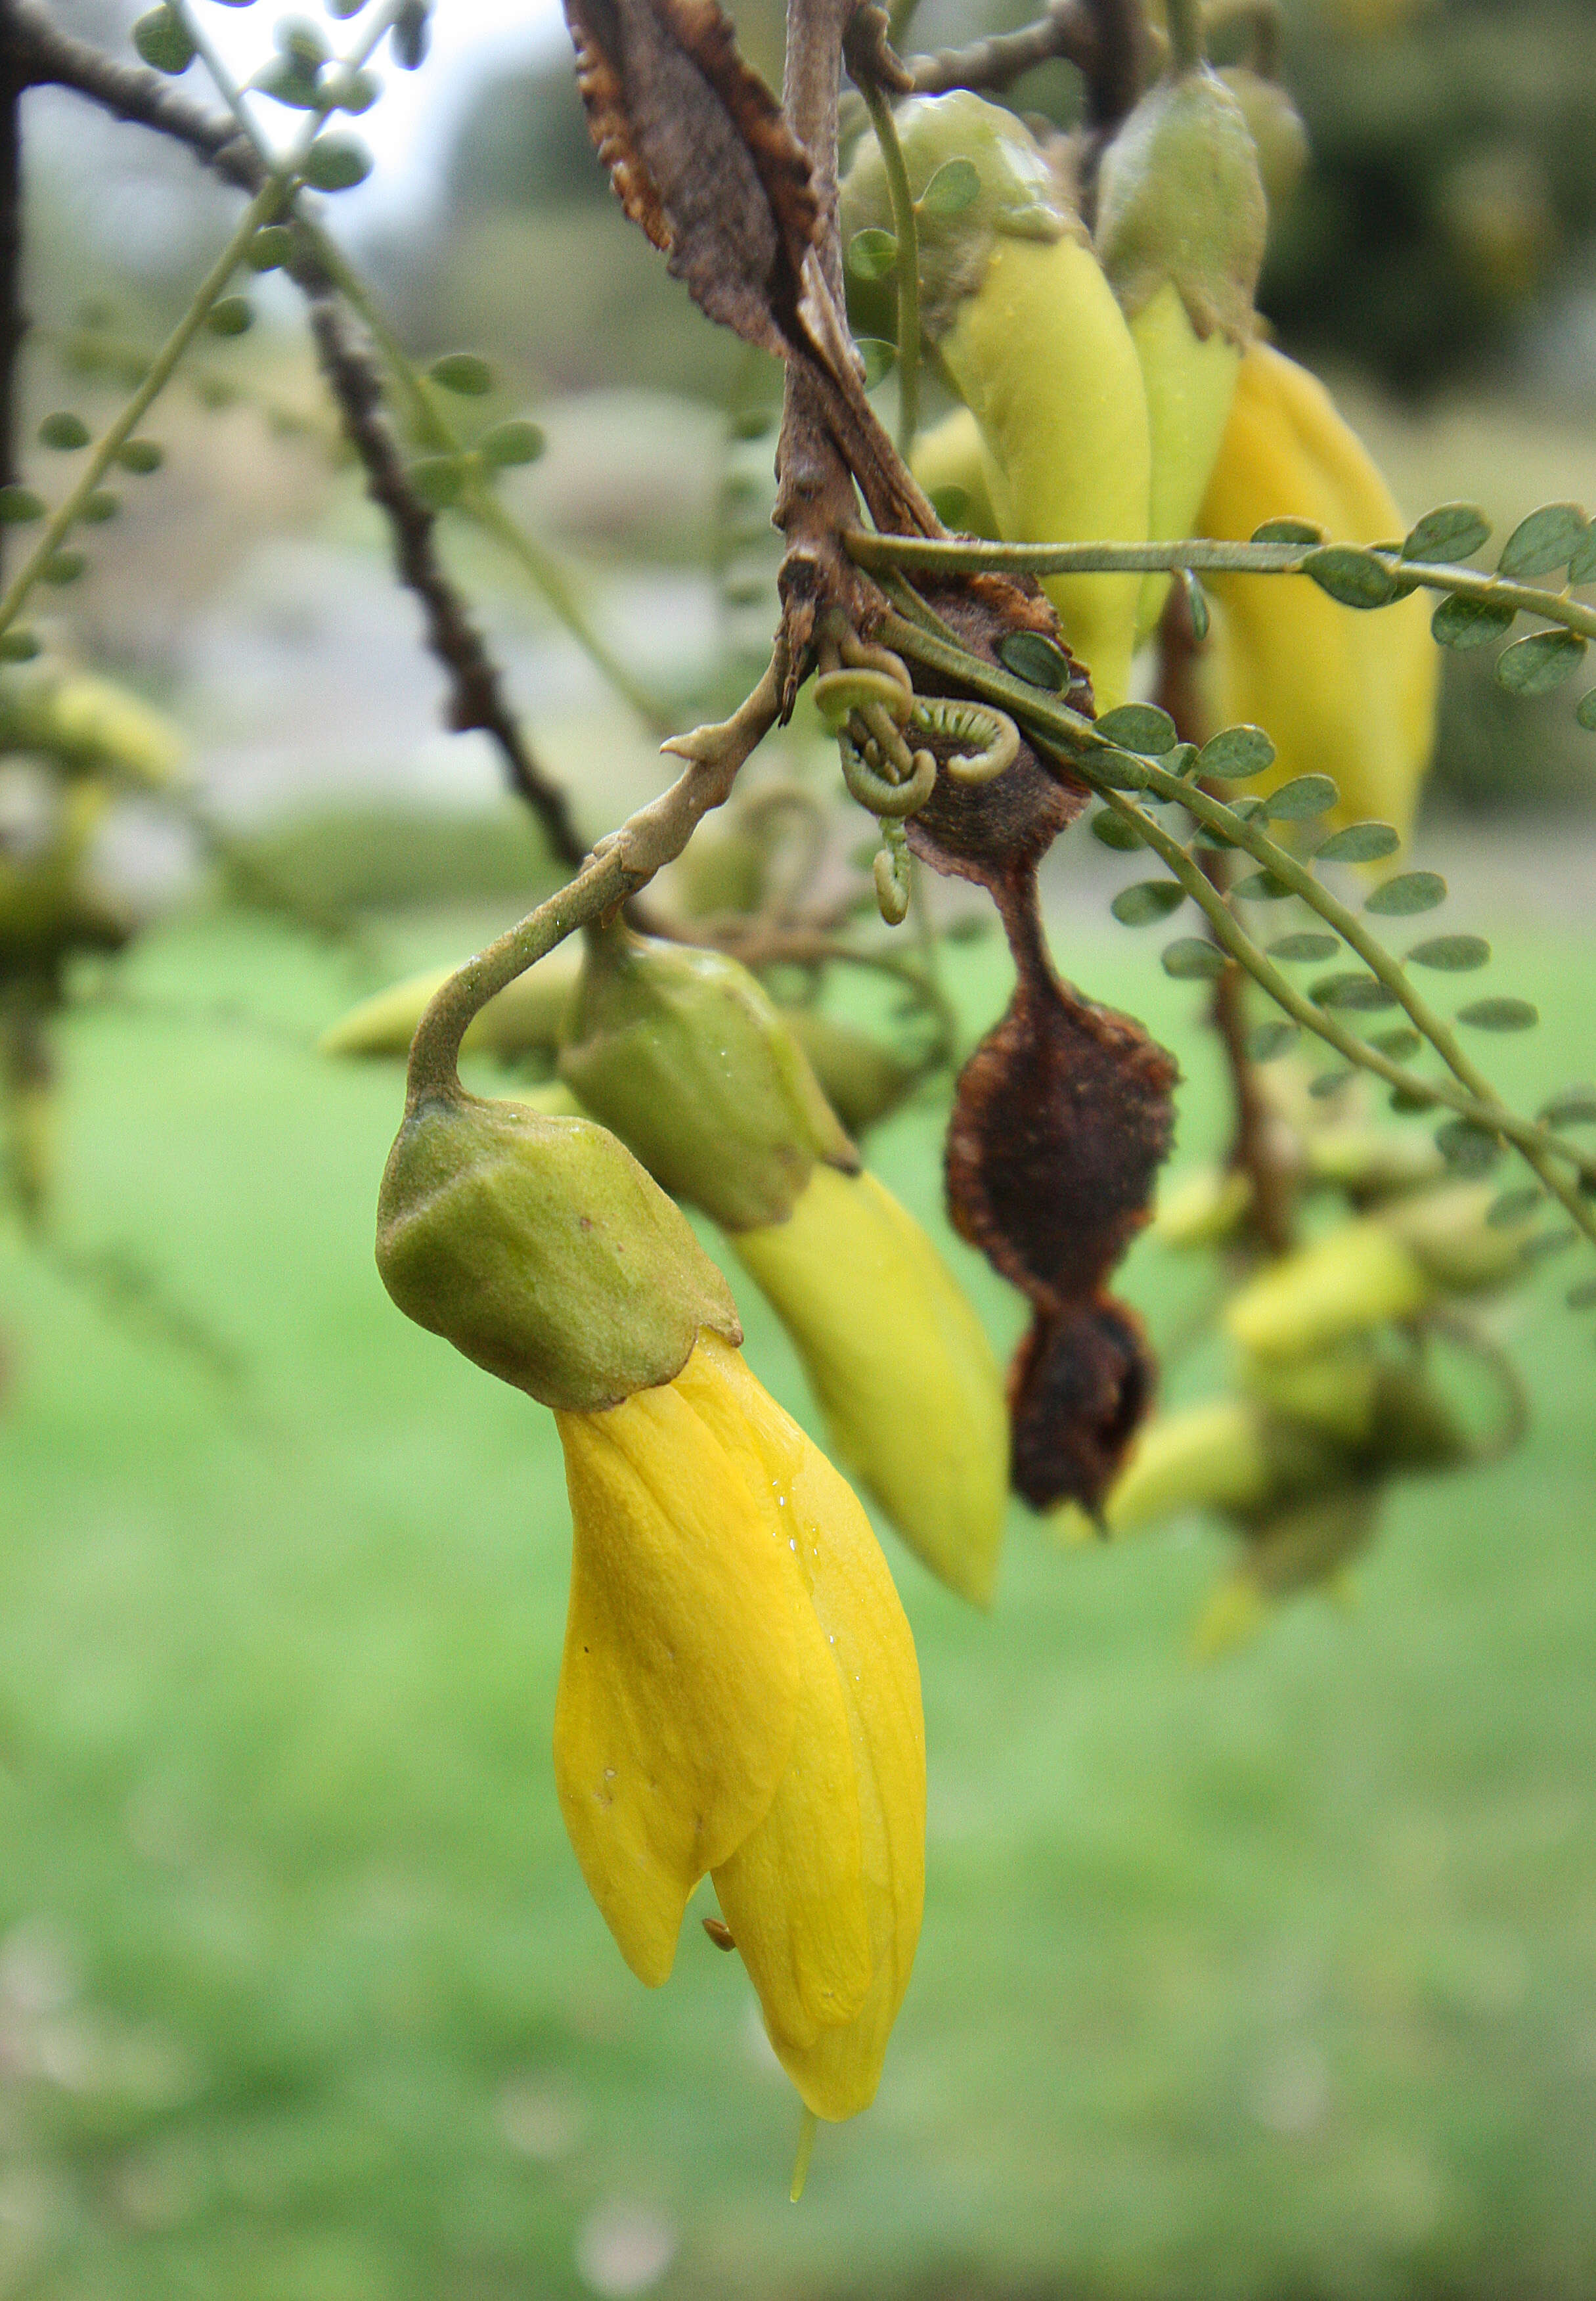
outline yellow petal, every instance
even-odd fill
[[[990,1602],[1007,1500],[1008,1426],[1000,1371],[979,1318],[923,1229],[869,1172],[848,1176],[818,1164],[786,1221],[735,1234],[732,1247],[779,1313],[802,1358],[824,1414],[832,1445],[928,1569],[978,1605]]]
[[[1283,780],[1311,772],[1332,775],[1342,794],[1332,822],[1383,816],[1407,836],[1432,749],[1440,657],[1429,633],[1430,606],[1422,593],[1373,613],[1344,607],[1304,579],[1216,573],[1209,585],[1224,613],[1217,646],[1222,715],[1262,724],[1277,745],[1275,766],[1249,788],[1266,793]],[[1255,341],[1243,356],[1230,418],[1199,517],[1199,532],[1221,540],[1245,540],[1266,520],[1291,515],[1315,522],[1335,541],[1372,543],[1400,539],[1406,526],[1376,467],[1316,378],[1266,344]]]
[[[681,1390],[678,1381],[642,1391],[606,1412],[558,1414],[574,1528],[571,1597],[555,1726],[556,1777],[565,1823],[591,1893],[631,1967],[650,1986],[668,1978],[684,1906],[698,1878],[732,1853],[769,1809],[791,1752],[798,1695],[798,1611],[803,1598],[772,1495],[748,1476]]]
[[[708,1334],[679,1382],[695,1397],[706,1368],[721,1361],[736,1393],[737,1423],[723,1388],[705,1406],[729,1443],[749,1440],[782,1509],[824,1653],[829,1654],[847,1717],[859,1813],[861,1875],[872,1964],[868,1991],[854,2017],[806,2039],[783,2026],[779,2004],[763,1978],[770,1966],[765,1900],[754,1891],[756,1865],[763,1877],[805,1857],[795,1819],[804,1807],[801,1790],[790,1807],[781,1796],[739,1857],[717,1873],[716,1887],[760,1996],[772,2043],[807,2107],[828,2120],[843,2120],[866,2106],[876,2090],[889,2036],[908,1980],[920,1927],[923,1898],[924,1745],[919,1678],[911,1633],[870,1524],[844,1479],[749,1374],[738,1355]],[[799,1957],[820,1954],[815,1936]]]

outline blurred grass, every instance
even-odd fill
[[[930,1897],[920,1960],[876,2107],[853,2128],[823,2132],[802,2210],[784,2202],[796,2110],[756,2037],[742,1972],[689,1923],[672,1985],[649,1996],[628,1976],[582,1889],[556,1809],[547,1752],[564,1611],[568,1526],[550,1420],[391,1312],[370,1258],[374,1187],[399,1104],[396,1072],[324,1067],[310,1042],[355,989],[342,960],[248,922],[199,918],[152,938],[125,974],[143,1013],[85,1006],[66,1031],[68,1210],[75,1239],[133,1250],[248,1359],[238,1402],[0,1243],[0,1320],[10,1373],[0,1435],[0,2295],[36,2301],[483,2301],[576,2293],[575,2248],[606,2205],[635,2205],[679,2234],[664,2295],[1027,2291],[1132,2297],[1582,2296],[1596,2276],[1596,1716],[1590,1338],[1549,1271],[1517,1324],[1538,1411],[1532,1445],[1508,1466],[1396,1496],[1354,1615],[1303,1603],[1258,1648],[1208,1673],[1183,1662],[1185,1627],[1224,1551],[1193,1527],[1107,1553],[1060,1553],[1017,1511],[995,1616],[973,1618],[890,1546],[921,1647],[931,1752]],[[1201,1150],[1218,1125],[1212,1070],[1190,1029],[1199,999],[1096,916],[1063,924],[1060,963],[1182,1048],[1182,1157]],[[1545,1010],[1535,1039],[1486,1050],[1506,1085],[1550,1085],[1589,1069],[1589,934],[1518,939],[1497,972]],[[939,1112],[918,1105],[875,1139],[873,1161],[918,1213],[937,1221]],[[1200,1309],[1200,1282],[1141,1247],[1125,1282],[1166,1343]],[[787,1404],[808,1413],[790,1353],[743,1288],[752,1360]],[[973,1028],[1002,1000],[1002,960],[990,945],[956,955]],[[955,1242],[948,1249],[1005,1343],[1018,1323],[1012,1298]],[[459,921],[395,931],[396,966],[464,948]],[[1176,1368],[1176,1395],[1214,1377],[1202,1351]]]

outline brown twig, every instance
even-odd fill
[[[347,437],[366,473],[368,491],[388,519],[400,581],[416,595],[426,619],[428,644],[449,677],[446,722],[454,732],[484,732],[497,746],[515,791],[536,814],[554,857],[570,867],[580,865],[587,850],[561,789],[542,771],[503,695],[502,679],[462,598],[444,573],[434,546],[435,515],[410,487],[399,446],[385,412],[380,373],[351,325],[336,288],[301,235],[289,270],[306,297],[322,371],[339,408]],[[61,31],[32,0],[0,0],[0,21],[7,29],[6,59],[25,83],[66,86],[113,114],[179,141],[230,184],[254,194],[265,182],[266,167],[233,118],[196,104],[152,70],[127,64]]]
[[[536,814],[553,855],[566,866],[579,866],[587,852],[564,792],[544,775],[504,698],[501,677],[460,597],[444,573],[434,544],[435,515],[416,496],[405,475],[403,455],[385,410],[381,382],[373,360],[357,338],[336,290],[323,277],[312,281],[297,264],[323,373],[340,407],[347,434],[365,472],[369,494],[388,519],[399,579],[420,601],[426,621],[428,646],[450,676],[447,723],[455,732],[482,732],[497,745],[516,791]]]
[[[1055,0],[1043,17],[1015,32],[1000,34],[960,48],[915,56],[907,61],[915,93],[934,95],[958,88],[990,92],[1003,92],[1025,72],[1057,58],[1072,63],[1090,79],[1098,71],[1098,37],[1091,19],[1081,0]]]
[[[1232,1091],[1233,1129],[1228,1163],[1249,1176],[1252,1192],[1251,1220],[1259,1243],[1273,1255],[1285,1254],[1293,1243],[1294,1182],[1282,1156],[1280,1134],[1247,1047],[1246,989],[1242,969],[1233,960],[1214,983],[1209,1020],[1223,1047]],[[1199,668],[1202,649],[1194,630],[1186,592],[1179,582],[1172,584],[1159,627],[1159,671],[1156,701],[1171,715],[1181,740],[1201,743],[1211,732],[1203,708]],[[1223,850],[1204,850],[1196,858],[1211,884],[1223,894],[1232,880],[1232,858]]]

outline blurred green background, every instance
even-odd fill
[[[166,458],[90,539],[88,575],[45,603],[46,634],[166,706],[189,736],[199,803],[232,855],[221,868],[160,808],[120,811],[101,867],[153,923],[128,961],[82,974],[64,1029],[61,1240],[50,1255],[0,1238],[0,2301],[532,2301],[574,2293],[1100,2301],[1581,2301],[1596,2282],[1596,1572],[1589,1327],[1566,1312],[1558,1263],[1504,1318],[1536,1406],[1531,1445],[1495,1470],[1397,1492],[1351,1613],[1309,1600],[1223,1668],[1193,1669],[1184,1639],[1225,1548],[1194,1520],[1119,1551],[1063,1552],[1017,1510],[995,1615],[977,1620],[890,1547],[921,1648],[931,1751],[930,1904],[918,1967],[874,2110],[822,2140],[803,2207],[785,2203],[796,2105],[761,2042],[742,1971],[689,1925],[672,1985],[651,1996],[631,1980],[582,1888],[554,1802],[548,1750],[569,1532],[549,1419],[392,1313],[370,1259],[374,1188],[399,1105],[397,1072],[325,1065],[313,1039],[351,1000],[406,967],[456,958],[551,881],[483,746],[438,729],[439,684],[329,419],[288,291],[263,280],[248,336],[204,347],[150,422]],[[1596,500],[1596,25],[1579,0],[1293,0],[1284,52],[1316,159],[1276,229],[1264,302],[1284,342],[1322,366],[1411,511],[1467,496],[1505,530],[1546,499]],[[555,22],[455,82],[411,205],[347,212],[414,354],[480,348],[497,373],[482,417],[532,413],[550,446],[504,497],[572,573],[585,609],[680,721],[734,690],[773,621],[767,437],[743,439],[778,380],[703,322],[610,198],[586,146]],[[1494,935],[1493,988],[1536,1000],[1542,1030],[1491,1051],[1493,1074],[1525,1100],[1590,1070],[1596,747],[1562,696],[1507,699],[1479,657],[1449,657],[1438,762],[1417,857],[1453,879],[1447,924]],[[29,421],[63,404],[101,422],[226,229],[188,162],[48,97],[29,98]],[[512,565],[446,523],[448,560],[473,596],[539,749],[596,834],[660,784],[657,752]],[[1073,833],[1047,887],[1062,966],[1181,1050],[1180,1166],[1217,1147],[1225,1121],[1196,991],[1172,984],[1106,907],[1134,867]],[[1017,1305],[940,1222],[940,1102],[927,1094],[873,1138],[873,1163],[937,1234],[1006,1347]],[[1219,1382],[1204,1277],[1144,1243],[1124,1273],[1183,1400]],[[949,954],[967,1039],[999,1009],[1005,966],[990,941]],[[788,1406],[811,1415],[786,1343],[745,1290],[752,1361]],[[942,46],[1023,14],[924,0],[915,38]],[[62,21],[119,39],[132,12],[109,0],[59,0]],[[779,11],[736,10],[752,54],[779,71]],[[1056,66],[1017,99],[1066,120],[1078,93]]]

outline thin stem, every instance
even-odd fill
[[[1204,32],[1201,0],[1166,0],[1165,10],[1169,38],[1169,63],[1172,72],[1176,74],[1195,70],[1202,63],[1204,53]]]
[[[1180,571],[1300,575],[1307,559],[1327,546],[1321,544],[1219,542],[1203,539],[1148,543],[1011,544],[888,535],[854,529],[844,540],[850,556],[866,570],[894,568],[954,573],[1002,572],[1034,573]],[[1588,639],[1596,639],[1596,608],[1569,596],[1476,569],[1404,559],[1393,548],[1350,545],[1398,578],[1405,591],[1421,588],[1461,596],[1544,618]]]
[[[156,355],[143,382],[96,446],[76,483],[46,523],[39,538],[0,599],[0,632],[13,622],[44,569],[136,427],[165,385],[235,271],[249,241],[262,226],[272,222],[287,199],[290,179],[275,174],[252,202],[179,323]]]
[[[1055,0],[1042,19],[1016,31],[994,36],[965,47],[912,57],[907,61],[916,93],[939,94],[957,88],[1001,92],[1029,70],[1055,58],[1063,58],[1085,71],[1096,53],[1091,29],[1076,0]],[[898,45],[898,27],[893,25],[894,46]]]
[[[701,816],[729,797],[740,767],[774,723],[780,708],[780,684],[774,662],[731,720],[673,739],[667,747],[690,764],[669,789],[601,842],[575,878],[450,976],[424,1011],[412,1043],[407,1080],[407,1109],[430,1096],[450,1099],[459,1095],[457,1054],[466,1028],[487,1001],[575,930],[614,910],[684,849]]]
[[[890,105],[878,86],[866,84],[863,91],[882,156],[892,209],[896,243],[898,364],[899,403],[897,445],[907,462],[919,425],[920,308],[917,228],[914,202]]]

